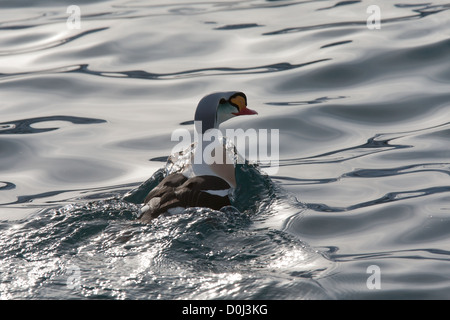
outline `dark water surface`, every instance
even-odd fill
[[[69,298],[152,299],[450,299],[450,28],[450,3],[444,1],[221,1],[23,1],[0,1],[0,267],[0,299],[64,299]],[[223,128],[280,129],[280,170],[268,179],[247,168],[242,173],[249,194],[256,191],[256,203],[243,210],[228,208],[218,211],[192,208],[179,215],[162,218],[147,226],[135,222],[139,205],[121,199],[160,169],[176,142],[169,141],[172,131],[180,127],[190,129],[197,100],[210,92],[240,90],[247,94],[250,108],[258,110],[259,116],[229,120]],[[367,28],[367,8],[375,3],[381,10],[381,30]],[[67,23],[69,5],[78,5],[81,10],[81,29],[69,29]],[[375,266],[380,277],[373,280],[370,266]]]

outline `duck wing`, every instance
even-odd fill
[[[176,173],[168,176],[161,181],[159,185],[154,188],[147,196],[144,201],[145,205],[141,209],[140,221],[147,223],[170,209],[178,207],[186,208],[191,207],[205,207],[218,210],[224,206],[231,204],[226,191],[230,189],[230,185],[222,179],[216,176],[197,176],[189,179],[180,173]]]

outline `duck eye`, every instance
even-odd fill
[[[227,102],[226,99],[222,98],[219,102],[219,104],[225,104]]]

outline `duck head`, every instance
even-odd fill
[[[220,123],[237,116],[246,115],[252,115],[257,114],[257,112],[248,108],[247,107],[247,100],[246,95],[242,92],[232,91],[230,92],[220,92],[209,94],[201,99],[197,107],[195,114],[195,121],[201,121],[202,125],[202,134],[206,132],[208,129],[217,128],[219,127]]]

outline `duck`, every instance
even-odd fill
[[[234,164],[227,160],[214,162],[208,161],[193,161],[197,155],[203,156],[205,149],[205,145],[196,147],[189,162],[182,171],[169,174],[161,180],[159,184],[148,193],[139,212],[138,220],[144,223],[148,223],[163,214],[172,214],[193,207],[201,207],[219,210],[223,207],[231,205],[229,196],[230,192],[237,187]],[[259,114],[257,112],[247,107],[247,96],[241,91],[228,91],[226,92],[217,92],[206,95],[198,103],[194,117],[195,128],[196,134],[201,136],[207,134],[212,129],[218,129],[221,123],[238,116]],[[222,144],[219,148],[225,148]]]

